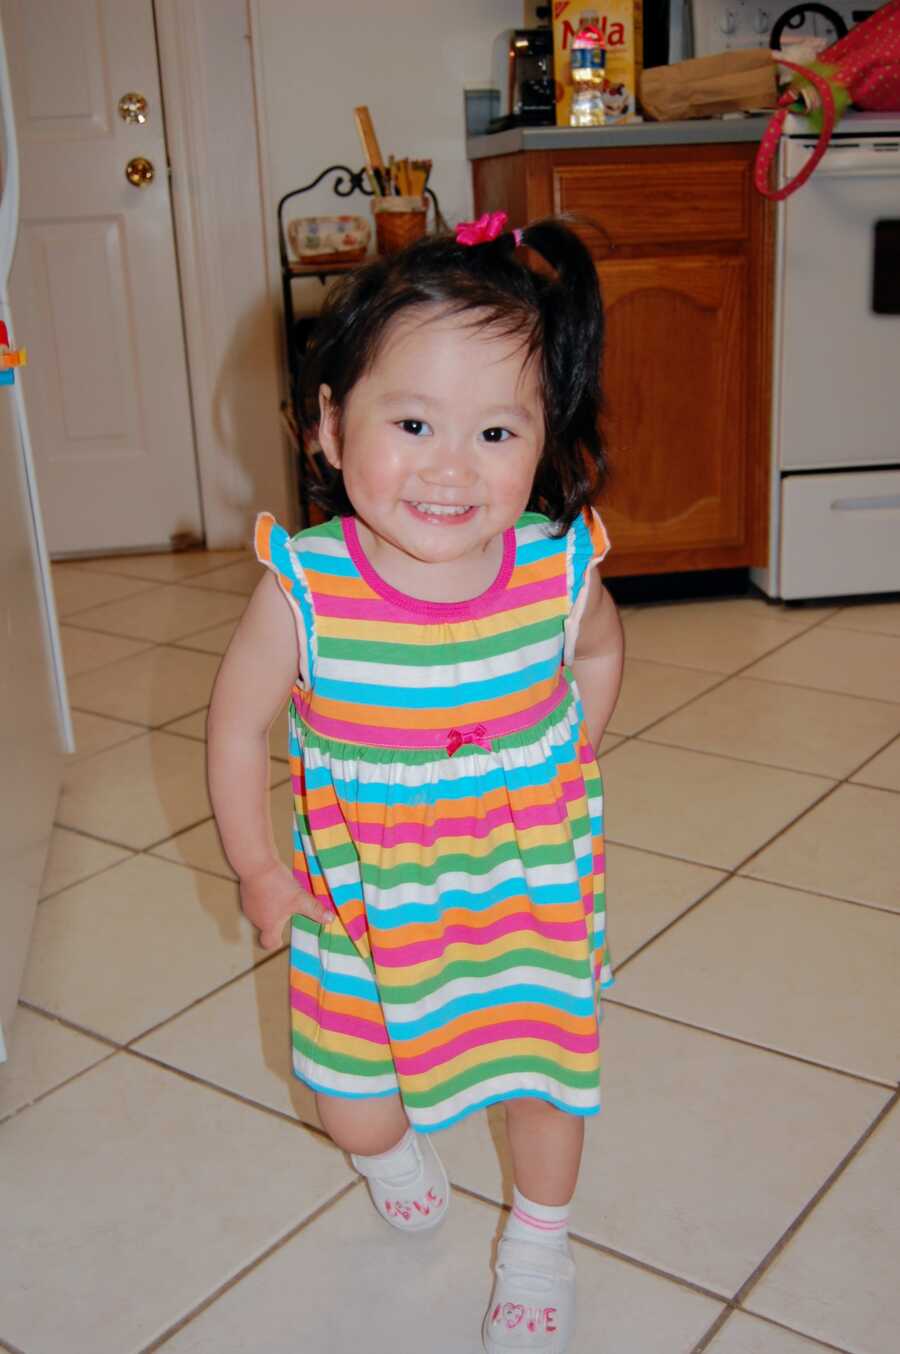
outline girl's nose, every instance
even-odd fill
[[[445,442],[441,446],[435,445],[431,450],[431,454],[420,470],[420,477],[426,483],[434,485],[467,486],[475,482],[477,472],[473,456],[467,448]]]

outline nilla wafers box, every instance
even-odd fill
[[[643,57],[643,0],[600,0],[592,5],[575,0],[552,0],[554,71],[556,87],[556,125],[570,126],[570,109],[573,89],[570,72],[572,41],[583,22],[593,25],[604,35],[606,58],[603,97],[606,125],[615,125],[635,120],[637,113],[637,92]]]

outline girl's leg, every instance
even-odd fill
[[[483,1326],[483,1341],[488,1354],[506,1354],[541,1350],[541,1354],[563,1354],[570,1346],[575,1320],[575,1268],[569,1251],[567,1235],[569,1204],[575,1189],[583,1145],[583,1118],[566,1113],[537,1098],[523,1098],[506,1102],[507,1128],[512,1155],[515,1187],[511,1213],[498,1248],[495,1285]]]
[[[387,1222],[397,1230],[410,1232],[429,1231],[442,1220],[449,1204],[449,1186],[446,1173],[429,1139],[412,1132],[399,1096],[360,1100],[316,1094],[317,1107],[324,1127],[337,1145],[350,1154],[353,1165],[366,1178],[373,1203]]]
[[[398,1144],[410,1127],[399,1096],[390,1096],[368,1099],[354,1099],[316,1093],[317,1109],[324,1128],[335,1144],[348,1153],[369,1156],[379,1155],[387,1152]]]
[[[514,1182],[520,1193],[535,1203],[551,1206],[561,1206],[569,1203],[574,1193],[581,1159],[584,1134],[584,1121],[582,1117],[564,1112],[545,1101],[535,1098],[520,1098],[506,1103],[507,1132],[513,1160]]]

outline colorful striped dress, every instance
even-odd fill
[[[291,994],[294,1071],[310,1087],[336,1096],[373,1097],[399,1093],[413,1127],[431,1132],[495,1101],[533,1095],[580,1116],[599,1110],[598,992],[611,981],[606,954],[603,879],[602,785],[570,666],[590,568],[609,548],[599,517],[587,513],[557,540],[546,517],[528,512],[505,535],[500,572],[484,594],[461,603],[425,602],[397,591],[375,572],[361,546],[354,518],[336,518],[291,537],[266,513],[257,520],[258,558],[273,570],[296,621],[302,666],[290,705],[290,757],[294,796],[294,877],[338,914],[328,928],[296,915],[292,926]]]

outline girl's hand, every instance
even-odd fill
[[[259,943],[265,949],[275,949],[281,944],[284,926],[293,914],[300,914],[327,926],[332,921],[334,913],[324,907],[321,901],[299,886],[287,866],[279,860],[254,875],[239,879],[241,906],[246,917],[259,931]]]

